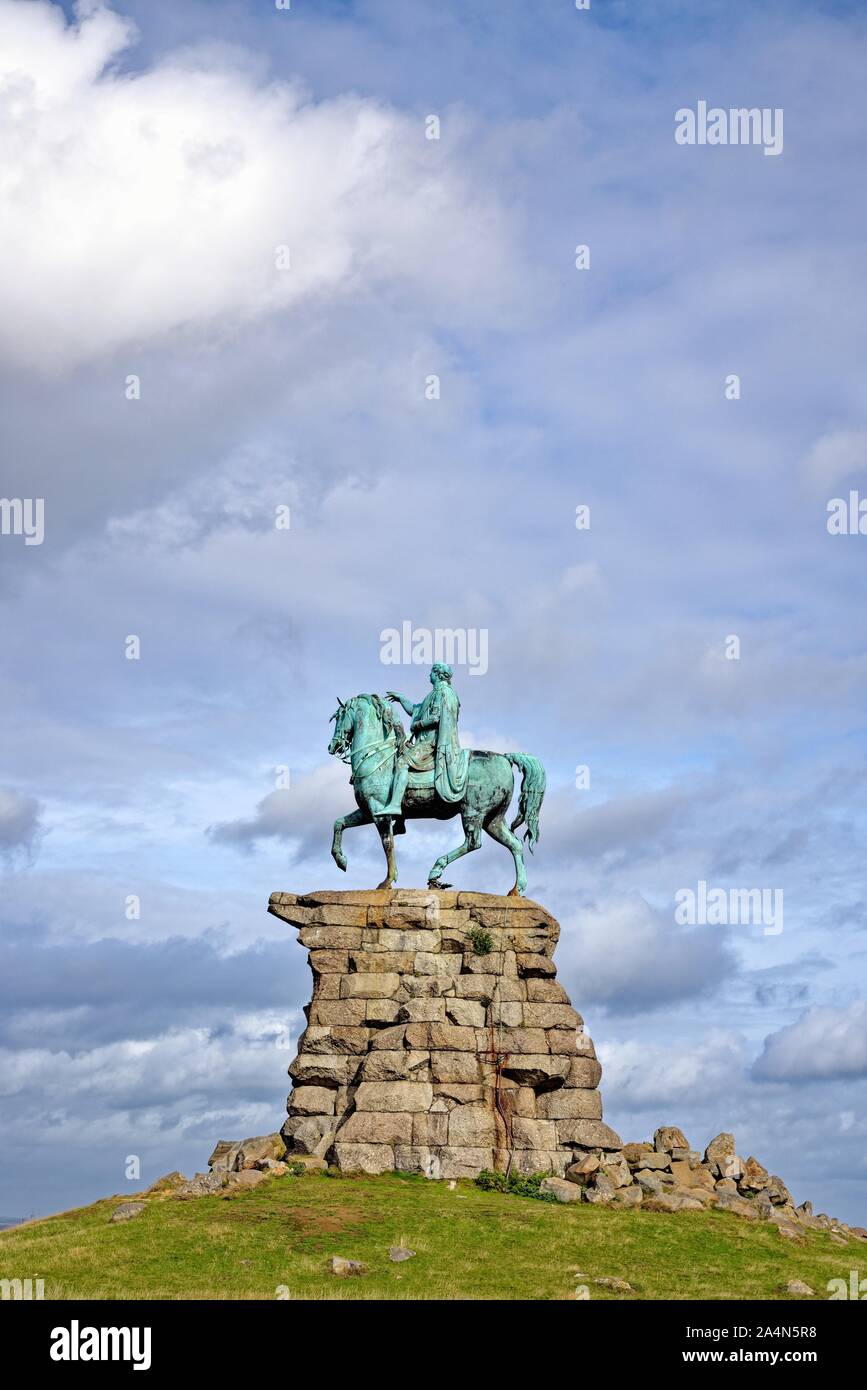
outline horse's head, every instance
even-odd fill
[[[344,757],[350,748],[354,726],[354,718],[353,699],[343,703],[338,696],[338,708],[330,719],[335,722],[335,730],[328,747],[329,754]]]
[[[338,708],[331,717],[335,724],[335,730],[328,749],[329,753],[345,758],[352,748],[354,739],[361,748],[376,742],[403,744],[405,737],[403,726],[385,700],[377,694],[360,694],[343,703],[338,696]]]

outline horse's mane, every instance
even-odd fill
[[[394,733],[398,752],[401,750],[406,740],[406,734],[402,722],[394,710],[393,706],[388,703],[380,696],[374,693],[366,697],[370,700],[383,726],[383,734],[386,738],[390,732]]]

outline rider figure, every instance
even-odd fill
[[[406,742],[396,758],[389,800],[381,814],[395,816],[402,815],[402,804],[410,771],[426,772],[435,771],[434,783],[437,794],[446,801],[458,801],[464,796],[468,764],[468,752],[460,747],[457,729],[461,701],[451,687],[452,667],[444,663],[435,663],[430,670],[431,690],[419,704],[415,704],[403,695],[393,691],[386,692],[389,700],[399,703],[411,720],[412,742]]]

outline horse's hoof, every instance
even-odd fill
[[[377,890],[375,891],[390,889],[392,886],[392,881],[387,878],[377,885]]]
[[[338,858],[334,856],[336,865],[340,869],[344,872],[346,872],[347,864],[345,857]]]
[[[516,883],[506,896],[523,896],[523,890],[519,890],[519,889]]]
[[[429,880],[427,886],[429,889],[440,890],[449,890],[453,885],[436,880]]]

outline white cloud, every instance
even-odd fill
[[[462,316],[514,281],[505,271],[505,218],[455,157],[424,138],[424,123],[383,103],[350,95],[314,104],[296,83],[261,84],[242,64],[183,50],[145,71],[119,73],[115,66],[135,38],[134,25],[105,8],[87,9],[68,27],[56,5],[0,0],[0,132],[4,145],[2,238],[4,253],[0,275],[0,356],[33,367],[64,368],[127,344],[134,372],[135,346],[150,338],[233,324],[346,290],[372,297],[411,284],[416,301]],[[291,269],[277,269],[276,251],[288,246]]]
[[[696,1042],[685,1045],[667,1038],[659,1044],[644,1039],[610,1040],[604,1048],[604,1077],[603,1090],[608,1104],[620,1110],[630,1110],[680,1103],[685,1111],[694,1107],[697,1095],[704,1101],[730,1093],[735,1078],[743,1074],[745,1044],[741,1036],[716,1028]]]
[[[814,443],[803,463],[803,472],[808,482],[820,487],[833,488],[857,474],[863,474],[867,466],[867,431],[856,429],[835,429],[824,434]]]
[[[819,1007],[808,1010],[797,1022],[769,1035],[765,1040],[763,1052],[756,1062],[753,1073],[759,1080],[788,1081],[867,1076],[867,1000],[860,999],[843,1008]]]
[[[38,1093],[47,1104],[65,1109],[83,1098],[105,1110],[128,1110],[176,1102],[195,1095],[197,1104],[237,1092],[251,1094],[279,1089],[304,1022],[296,1009],[289,1017],[264,1013],[238,1016],[217,1036],[206,1028],[178,1028],[148,1040],[126,1039],[72,1053],[41,1048],[2,1051],[3,1097],[23,1096],[29,1101]]]

